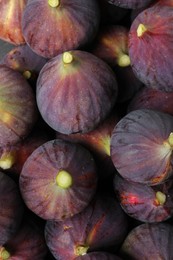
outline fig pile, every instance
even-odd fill
[[[1,0],[0,33],[0,203],[0,260],[130,260],[140,260],[173,259],[172,247],[173,231],[173,0],[18,0]]]

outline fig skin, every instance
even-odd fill
[[[130,112],[139,109],[150,109],[159,111],[173,115],[173,92],[166,92],[155,89],[144,87],[138,91],[130,101],[128,105],[127,112]]]
[[[114,5],[118,6],[122,8],[132,9],[136,9],[144,7],[146,7],[151,3],[155,1],[152,0],[107,0],[109,4],[110,3]]]
[[[47,142],[35,149],[33,153],[28,157],[23,166],[19,181],[19,185],[23,200],[29,209],[37,215],[46,220],[55,220],[60,221],[70,217],[82,211],[89,203],[95,194],[97,186],[97,171],[95,162],[90,152],[80,145],[56,139]]]
[[[97,33],[99,27],[100,21],[100,13],[98,4],[96,0],[72,0],[74,1],[66,0],[59,0],[59,6],[55,7],[51,7],[48,2],[48,0],[31,0],[27,2],[22,19],[22,27],[23,35],[27,44],[34,50],[37,54],[46,58],[51,58],[65,51],[75,49],[83,48],[92,41]],[[40,13],[42,14],[40,17]]]
[[[140,260],[138,259],[144,260],[148,259],[152,260],[159,259],[173,259],[172,242],[173,244],[173,226],[167,223],[162,222],[164,223],[145,223],[138,226],[131,230],[131,231],[127,236],[122,245],[120,252],[120,256],[125,260],[133,259],[134,260]]]
[[[26,137],[31,131],[35,124],[37,119],[38,113],[35,97],[31,87],[24,77],[17,72],[3,65],[0,65],[0,106],[1,104],[0,116],[1,120],[0,125],[0,147],[3,147],[7,145],[12,145],[20,141]]]
[[[2,172],[0,172],[0,202],[1,206],[0,221],[0,245],[3,245],[12,238],[15,234],[20,228],[21,222],[23,217],[24,209],[24,204],[22,198],[21,198],[18,186],[13,179],[9,177],[9,176]]]
[[[114,190],[119,201],[121,206],[125,212],[127,214],[131,217],[136,219],[142,222],[153,223],[165,221],[173,216],[173,180],[170,180],[159,185],[151,186],[146,185],[137,183],[133,183],[128,181],[116,174],[114,178]]]
[[[121,176],[127,180],[150,185],[154,185],[162,183],[173,175],[172,164],[172,145],[171,143],[173,127],[173,117],[168,114],[154,110],[146,109],[139,109],[126,114],[116,125],[113,131],[111,139],[111,157],[115,167]]]
[[[1,3],[1,7],[0,30],[0,39],[9,43],[16,45],[24,44],[25,42],[25,40],[23,36],[21,23],[24,10],[26,6],[26,0],[15,0],[17,1],[11,0],[1,0],[0,3]]]
[[[36,80],[40,71],[47,61],[47,59],[43,57],[38,55],[34,52],[32,50],[27,44],[22,44],[22,45],[14,47],[8,52],[4,55],[0,62],[2,64],[3,64],[12,69],[18,71],[28,80],[31,85],[35,87],[36,83]]]
[[[127,215],[123,211],[114,196],[110,196],[110,194],[102,193],[97,193],[91,203],[81,212],[72,217],[67,219],[62,222],[52,221],[47,221],[45,228],[45,236],[46,242],[51,252],[56,259],[69,259],[73,260],[80,256],[82,257],[85,254],[97,251],[109,251],[112,246],[114,251],[116,255],[117,249],[125,238],[127,234],[128,230],[128,222]]]
[[[105,120],[113,108],[116,102],[118,90],[118,86],[115,73],[112,70],[106,63],[94,55],[88,52],[79,50],[71,50],[73,51],[63,53],[58,55],[46,63],[40,72],[37,82],[36,95],[37,103],[40,113],[47,124],[54,130],[64,134],[79,133],[85,133],[90,131],[97,127],[101,122]],[[68,61],[68,58],[73,60]]]
[[[173,9],[168,6],[164,5],[155,4],[141,12],[133,21],[130,28],[129,35],[129,54],[132,68],[137,78],[144,83],[145,86],[150,88],[157,89],[162,91],[171,92],[173,91],[173,67],[171,63],[173,55],[173,49],[172,45],[173,37],[172,27],[171,26],[173,22]]]
[[[26,219],[26,217],[25,216],[17,233],[10,240],[2,246],[0,248],[0,252],[5,250],[9,254],[9,258],[4,258],[7,260],[28,260],[33,259],[42,260],[46,257],[48,253],[48,249],[45,241],[43,229],[36,222]],[[1,256],[0,254],[0,258],[1,260]]]
[[[91,252],[84,255],[80,256],[74,259],[79,260],[122,260],[119,256],[112,254],[108,252],[104,252],[101,251],[97,252]]]

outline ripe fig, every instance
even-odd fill
[[[1,117],[0,126],[0,147],[14,144],[19,141],[26,137],[32,129],[37,119],[38,113],[34,94],[31,87],[24,77],[20,73],[9,68],[4,65],[0,65],[0,119]]]
[[[118,87],[115,74],[112,70],[106,63],[89,52],[78,50],[73,50],[58,55],[46,63],[40,72],[37,82],[36,97],[39,110],[43,118],[52,129],[64,134],[68,134],[82,132],[82,133],[91,131],[99,125],[109,114],[115,105],[118,91]]]
[[[163,182],[171,176],[173,175],[172,162],[172,148],[173,126],[173,117],[170,115],[159,111],[147,109],[140,109],[128,113],[117,123],[113,131],[111,139],[111,157],[115,167],[121,176],[130,181],[151,185],[155,185]]]
[[[155,0],[107,0],[109,4],[110,3],[113,4],[122,8],[134,9],[143,8],[141,7],[146,7]]]
[[[132,68],[136,76],[140,80],[144,83],[145,86],[163,91],[172,92],[173,90],[173,64],[172,66],[173,50],[172,44],[173,38],[173,32],[172,28],[173,20],[173,8],[170,8],[170,6],[155,4],[139,13],[137,17],[133,21],[130,28],[129,37],[129,54]]]
[[[0,203],[1,207],[0,216],[0,245],[3,245],[12,238],[15,234],[20,228],[21,223],[23,216],[24,209],[24,205],[19,191],[18,186],[13,179],[12,180],[9,176],[2,172],[0,172]]]
[[[130,231],[123,243],[120,252],[121,250],[121,257],[125,260],[133,259],[134,260],[144,260],[148,259],[152,260],[161,259],[173,259],[172,242],[173,244],[173,226],[167,223],[145,223],[136,227]]]
[[[53,221],[47,221],[45,228],[45,234],[46,242],[55,259],[76,259],[76,257],[82,256],[89,253],[97,251],[107,251],[111,247],[113,247],[115,252],[125,238],[127,234],[128,226],[127,217],[114,197],[107,194],[103,194],[97,193],[97,194],[92,201],[83,211],[76,215],[61,222]]]
[[[27,0],[2,0],[0,1],[1,7],[0,26],[0,39],[15,45],[19,45],[25,43],[25,40],[23,36],[21,23],[24,10],[25,9]]]
[[[114,179],[114,189],[121,206],[124,210],[129,216],[138,220],[142,222],[146,222],[150,223],[159,222],[165,221],[173,216],[173,180],[170,180],[159,185],[151,186],[146,185],[138,183],[130,182],[126,180],[118,175],[116,175]]]
[[[51,58],[65,51],[82,48],[93,40],[98,30],[100,21],[100,15],[99,8],[98,4],[96,0],[72,0],[74,1],[66,0],[31,0],[27,2],[23,15],[22,20],[22,30],[24,38],[27,43],[37,54],[46,58]]]
[[[28,208],[40,217],[46,220],[56,220],[60,221],[80,212],[89,204],[95,193],[97,186],[97,172],[96,165],[90,152],[80,145],[61,140],[56,139],[47,142],[35,149],[25,162],[22,169],[19,180],[19,185],[23,199]]]
[[[155,89],[144,87],[140,89],[139,89],[130,101],[128,105],[127,111],[129,112],[134,110],[141,109],[150,109],[159,111],[173,115],[173,92],[166,92]]]

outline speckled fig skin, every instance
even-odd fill
[[[146,9],[139,14],[133,21],[130,28],[129,37],[129,54],[132,68],[136,76],[143,82],[145,86],[163,91],[172,92],[173,90],[173,64],[172,66],[173,48],[172,44],[173,38],[173,32],[171,26],[173,22],[173,9],[167,6],[156,4],[151,7]]]
[[[19,180],[19,184],[22,196],[23,199],[28,208],[40,217],[46,220],[56,220],[60,221],[73,215],[78,213],[86,207],[94,196],[97,186],[97,172],[96,165],[90,152],[82,146],[61,140],[56,139],[47,142],[36,149],[27,159],[22,169]],[[71,183],[66,187],[62,187],[57,180],[58,177],[62,171],[63,170],[69,173],[71,177]]]
[[[171,115],[158,111],[147,109],[139,109],[126,114],[116,125],[113,131],[111,139],[111,157],[115,167],[122,177],[130,181],[151,185],[155,185],[163,182],[173,175],[172,164],[172,145],[173,119]]]
[[[107,0],[108,2],[113,4],[122,8],[135,9],[141,8],[143,7],[147,7],[148,5],[154,1],[155,0]]]
[[[34,259],[41,260],[45,259],[45,258],[48,253],[48,249],[45,241],[44,234],[44,229],[39,226],[38,223],[28,220],[25,215],[19,229],[12,238],[8,241],[4,245],[0,246],[0,257],[1,259],[1,255],[4,250],[9,254],[9,258],[6,259],[13,260],[22,259],[27,260]]]
[[[116,174],[114,181],[114,190],[116,194],[121,206],[126,213],[131,217],[136,219],[142,222],[153,223],[165,221],[173,216],[173,180],[169,180],[160,185],[150,186],[138,183],[130,182]]]
[[[24,44],[25,42],[25,40],[23,36],[21,23],[23,12],[25,8],[27,0],[2,0],[0,1],[1,9],[0,29],[0,39],[2,39],[2,40],[10,43],[16,45]]]
[[[47,63],[40,72],[37,82],[36,97],[39,110],[43,118],[52,129],[64,134],[79,133],[77,132],[85,133],[94,129],[106,118],[113,108],[116,102],[118,90],[118,87],[115,74],[111,68],[103,61],[94,55],[88,52],[80,50],[71,50],[73,51],[63,53],[58,55],[49,61]],[[64,61],[64,57],[68,56],[72,57],[72,61],[68,63]]]
[[[95,36],[98,30],[100,21],[100,14],[98,5],[96,0],[87,0],[89,1],[81,0],[60,0],[58,7],[51,7],[48,2],[48,0],[31,0],[27,2],[22,19],[22,27],[23,35],[28,45],[38,54],[42,56],[47,58],[51,58],[62,52],[73,49],[78,49],[83,47],[91,42]]]
[[[37,119],[38,113],[35,97],[31,87],[25,78],[18,72],[13,70],[14,69],[9,68],[4,65],[0,65],[0,125],[0,146],[11,145],[16,143],[24,138],[29,134],[33,127]]]
[[[138,109],[151,109],[159,111],[173,115],[173,92],[166,92],[155,89],[144,87],[138,91],[130,101],[127,108],[128,112]]]
[[[79,260],[122,260],[121,258],[114,254],[108,253],[110,252],[104,252],[101,251],[97,252],[91,252],[84,255],[80,256],[74,259]]]
[[[27,44],[22,44],[22,45],[12,48],[9,52],[4,55],[0,62],[1,64],[5,64],[6,66],[11,68],[14,70],[18,71],[31,83],[35,86],[37,77],[40,71],[47,61],[47,59],[39,55],[38,55],[34,52],[32,50]]]
[[[173,253],[172,249],[173,239],[173,226],[167,223],[162,222],[164,223],[145,223],[138,226],[133,229],[128,235],[124,241],[122,246],[121,249],[121,255],[124,260],[130,260],[128,259],[138,260],[138,259],[142,260],[151,259],[149,260],[162,259],[173,259]]]
[[[15,233],[19,230],[22,219],[23,218],[24,206],[18,187],[14,180],[12,180],[9,176],[2,172],[0,172],[0,203],[1,207],[0,216],[0,245],[4,245],[7,241],[13,237]]]
[[[108,251],[112,246],[115,252],[125,238],[127,234],[128,226],[127,215],[124,213],[119,204],[115,199],[116,198],[106,194],[100,193],[95,196],[94,200],[90,203],[88,207],[78,214],[61,222],[47,221],[45,228],[45,236],[46,242],[51,252],[56,259],[76,259],[77,256],[81,256],[86,253],[90,252],[101,251]]]

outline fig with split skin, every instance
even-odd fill
[[[26,42],[37,54],[46,58],[51,58],[65,51],[84,48],[84,46],[89,44],[94,38],[97,33],[99,27],[100,19],[100,15],[99,8],[98,4],[96,0],[72,0],[31,0],[27,2],[23,15],[22,20],[22,31]]]
[[[152,260],[161,259],[173,259],[172,242],[173,244],[173,226],[170,224],[164,222],[162,223],[145,223],[133,228],[127,236],[122,245],[120,251],[120,256],[125,260],[144,260],[148,259]]]
[[[21,223],[23,218],[24,208],[24,204],[22,199],[20,195],[20,192],[18,186],[14,180],[4,173],[0,171],[0,203],[1,207],[0,216],[0,245],[3,245],[13,237],[20,228]]]
[[[0,120],[1,118],[0,125],[0,147],[2,147],[15,144],[25,138],[30,133],[36,122],[38,117],[38,112],[34,93],[31,87],[25,78],[18,72],[13,70],[14,69],[9,68],[4,65],[0,65]]]
[[[143,222],[151,223],[162,222],[169,219],[173,216],[173,179],[169,180],[160,185],[150,186],[138,183],[133,183],[128,181],[116,174],[114,178],[114,190],[122,208],[129,216]]]
[[[173,38],[173,32],[172,28],[173,20],[173,10],[170,6],[165,4],[162,5],[157,3],[139,13],[132,23],[130,28],[129,35],[129,54],[132,68],[137,78],[143,82],[146,87],[157,89],[162,91],[171,92],[173,91],[173,64],[172,66],[173,50],[172,44]]]
[[[19,185],[22,197],[27,207],[38,216],[46,220],[55,220],[60,221],[70,217],[82,211],[89,203],[95,194],[97,186],[97,180],[98,178],[96,165],[92,155],[89,151],[80,145],[57,139],[47,142],[35,149],[33,153],[28,157],[23,166],[19,180]]]
[[[59,54],[47,62],[42,69],[39,74],[37,82],[36,94],[37,104],[40,112],[43,118],[52,129],[64,134],[79,133],[77,132],[85,133],[90,131],[97,127],[100,123],[104,121],[115,105],[118,91],[118,86],[115,73],[113,71],[106,63],[94,55],[88,52],[80,50],[73,50]]]
[[[128,220],[127,216],[123,211],[114,196],[113,196],[108,193],[97,193],[96,195],[89,205],[82,211],[78,214],[61,222],[55,221],[47,221],[45,228],[45,236],[46,242],[51,252],[56,259],[69,259],[73,260],[93,252],[104,251],[109,251],[116,253],[119,247],[125,238],[127,234],[128,230]]]
[[[111,157],[115,167],[121,176],[129,181],[141,183],[149,185],[154,185],[162,183],[172,176],[173,176],[172,161],[173,135],[173,117],[169,114],[154,110],[146,109],[137,109],[139,110],[132,111],[126,114],[116,125],[113,131],[111,139]]]
[[[0,28],[0,39],[14,45],[20,45],[25,43],[25,40],[23,36],[22,27],[21,23],[24,10],[25,9],[27,0],[2,0],[0,1],[1,7]]]

